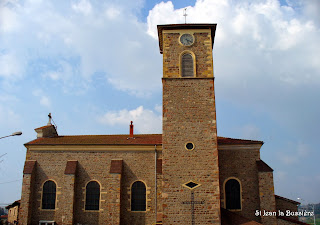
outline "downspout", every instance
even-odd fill
[[[157,223],[157,155],[156,144],[155,147],[155,223]]]

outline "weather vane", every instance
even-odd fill
[[[184,14],[183,15],[185,18],[185,22],[186,24],[186,19],[187,15],[186,12],[187,8],[184,9]]]

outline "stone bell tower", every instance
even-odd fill
[[[158,31],[160,51],[163,55],[163,156],[163,224],[220,224],[220,198],[216,119],[212,50],[215,36],[216,24],[173,24],[171,25],[158,25]]]

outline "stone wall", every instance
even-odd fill
[[[237,210],[234,212],[247,218],[255,221],[260,222],[260,217],[255,216],[255,211],[260,210],[259,187],[258,176],[258,172],[256,164],[256,160],[260,160],[260,154],[259,152],[261,145],[249,146],[234,146],[229,146],[219,147],[219,162],[220,178],[221,200],[221,206],[225,209],[225,202],[224,185],[225,181],[232,177],[236,178],[240,181],[241,189],[241,200],[242,205],[241,210]]]
[[[213,78],[163,78],[163,187],[163,224],[191,224],[192,216],[191,204],[182,204],[191,201],[191,190],[182,185],[190,181],[192,181],[202,185],[194,189],[194,200],[199,202],[204,201],[203,204],[195,204],[194,209],[194,218],[195,224],[220,224],[220,206],[219,177],[215,111],[214,88]],[[187,143],[193,143],[194,149],[189,151],[185,148]]]
[[[178,31],[170,33],[163,33],[163,73],[164,77],[172,78],[176,78],[180,77],[181,54],[186,51],[192,52],[195,56],[196,60],[196,77],[204,78],[209,77],[213,77],[213,67],[212,54],[211,31],[209,30],[200,32],[195,30],[188,31],[188,32],[194,33],[195,41],[193,45],[189,46],[184,46],[179,43],[179,38],[181,34]]]
[[[95,150],[95,147],[90,147],[86,150],[79,151],[73,150],[58,150],[50,151],[48,145],[45,150],[28,150],[27,155],[27,159],[32,160],[37,160],[37,167],[34,179],[35,179],[33,192],[35,193],[33,200],[30,202],[33,207],[29,224],[38,224],[40,220],[53,220],[60,224],[126,224],[152,224],[156,220],[154,203],[155,189],[155,175],[154,150],[146,151],[139,151],[138,149],[130,150],[129,146],[127,150],[121,150],[120,152]],[[147,212],[130,212],[130,188],[132,183],[138,180],[145,182],[147,189]],[[93,180],[97,181],[100,185],[101,190],[100,205],[100,210],[96,211],[92,211],[84,210],[85,206],[85,188],[87,183]],[[44,182],[49,179],[53,180],[57,186],[56,210],[45,210],[41,209],[42,188]],[[122,174],[110,174],[110,165],[112,159],[123,159],[123,170]],[[75,175],[65,174],[66,165],[68,160],[78,160],[77,171]],[[74,201],[70,194],[74,188]],[[161,158],[161,151],[158,151],[158,157]],[[23,214],[21,218],[26,218],[29,216]],[[23,190],[29,187],[24,185]],[[28,181],[26,176],[24,183]],[[161,185],[161,181],[158,181],[158,185]],[[158,207],[159,212],[162,207]]]

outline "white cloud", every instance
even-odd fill
[[[43,107],[50,108],[51,106],[51,102],[48,96],[45,95],[43,90],[39,89],[37,89],[33,91],[33,95],[37,97],[39,97],[39,101],[40,105],[45,106]]]
[[[91,7],[90,1],[85,0],[81,0],[77,3],[72,4],[72,9],[76,11],[77,12],[78,12],[82,13],[86,15],[90,14],[92,10],[92,5]]]
[[[11,53],[3,54],[2,55],[0,51],[0,76],[9,80],[16,79],[20,77],[22,77],[23,70],[19,61],[15,55]]]
[[[162,115],[160,115],[151,110],[147,109],[144,109],[143,105],[136,108],[137,109],[129,110],[125,109],[117,111],[111,111],[106,113],[102,116],[98,118],[98,121],[103,124],[114,126],[116,125],[127,126],[130,124],[130,121],[133,121],[134,126],[137,133],[161,133],[162,127]]]
[[[0,35],[3,31],[3,33],[8,33],[13,32],[20,28],[20,24],[17,13],[13,10],[12,11],[12,7],[19,7],[19,6],[16,1],[5,0],[1,2],[0,3]]]
[[[55,71],[48,71],[50,72],[46,72],[46,73],[42,75],[45,77],[47,77],[53,80],[53,81],[57,81],[57,80],[61,79],[62,75],[59,73]]]
[[[8,10],[16,15],[16,20],[21,23],[14,36],[0,36],[0,42],[5,44],[0,47],[1,61],[0,74],[7,77],[11,74],[23,73],[38,69],[34,75],[41,74],[56,82],[60,82],[62,88],[66,90],[72,90],[70,83],[75,86],[80,86],[94,78],[95,74],[105,74],[106,80],[112,84],[116,89],[140,96],[149,96],[161,87],[161,56],[159,52],[157,42],[146,33],[146,24],[139,22],[135,13],[142,7],[143,1],[130,1],[116,2],[111,4],[107,2],[91,2],[87,0],[81,0],[70,3],[63,2],[59,5],[50,1],[26,1],[22,6],[3,6],[4,10]],[[15,54],[2,55],[10,50]],[[69,65],[70,69],[65,67],[62,62]],[[38,67],[32,67],[36,61]],[[19,54],[19,58],[14,56]],[[68,70],[72,73],[64,72]]]
[[[106,10],[106,14],[109,19],[114,19],[118,17],[118,15],[119,17],[121,13],[120,9],[110,6],[112,7],[110,7]]]
[[[306,137],[314,136],[314,132],[320,125],[317,114],[320,115],[320,107],[314,104],[320,97],[319,87],[320,83],[320,60],[318,56],[320,51],[320,24],[316,16],[311,16],[301,10],[310,5],[320,5],[313,0],[301,1],[299,7],[292,5],[284,6],[277,0],[241,1],[221,0],[198,0],[194,6],[190,6],[187,11],[189,23],[217,23],[217,27],[213,51],[215,76],[216,93],[219,98],[240,107],[244,107],[248,110],[264,112],[277,123],[286,127],[300,135],[302,129]],[[168,23],[173,24],[183,22],[182,9],[174,9],[172,2],[158,3],[150,12],[148,18],[148,32],[152,37],[157,38],[156,25]]]

